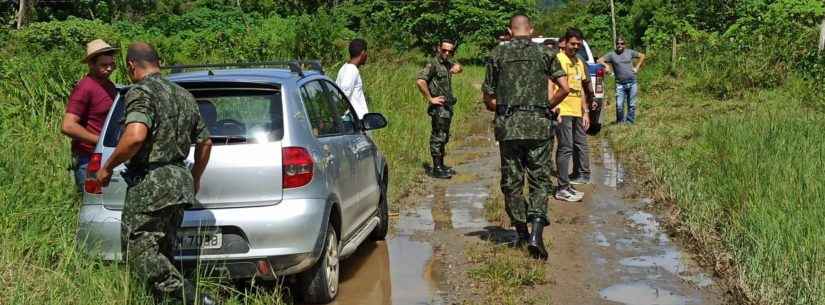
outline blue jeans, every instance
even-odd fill
[[[86,174],[87,169],[90,158],[88,155],[79,155],[73,156],[74,160],[74,167],[73,172],[76,186],[79,192],[83,193]]]
[[[638,83],[635,80],[622,83],[617,81],[616,88],[616,108],[617,122],[620,123],[627,121],[629,123],[635,123],[636,99],[638,88]],[[624,108],[625,100],[628,107],[627,117],[625,119]]]

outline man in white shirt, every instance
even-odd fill
[[[347,97],[359,118],[362,118],[368,111],[367,104],[363,89],[363,84],[358,67],[366,63],[367,59],[367,43],[362,39],[355,39],[350,42],[348,50],[350,55],[350,60],[339,69],[337,76],[336,83]]]

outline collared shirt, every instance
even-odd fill
[[[349,63],[345,63],[339,70],[337,76],[336,83],[346,96],[360,119],[368,112],[368,107],[363,88],[363,84],[358,67],[356,65]]]
[[[105,120],[116,96],[116,89],[114,84],[108,79],[99,79],[87,74],[76,85],[69,97],[66,107],[66,113],[70,113],[76,115],[80,118],[80,125],[93,134],[99,135]],[[77,155],[90,155],[94,149],[94,144],[89,143],[72,138],[72,152]]]
[[[451,80],[452,73],[449,72],[454,63],[447,59],[442,59],[438,56],[435,56],[428,59],[425,67],[418,71],[416,78],[424,80],[427,82],[430,93],[432,97],[443,96],[447,102],[449,106],[452,106],[456,101],[452,91]]]
[[[583,83],[588,76],[585,69],[583,60],[576,56],[572,59],[562,52],[557,54],[558,61],[565,72],[570,90],[569,94],[559,105],[560,110],[559,115],[563,116],[582,117],[583,113],[582,108],[582,100],[584,96]]]

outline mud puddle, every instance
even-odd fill
[[[489,152],[465,147],[455,154],[472,154],[471,160],[454,166],[458,174],[452,180],[424,179],[429,185],[424,195],[416,199],[411,206],[401,208],[398,216],[391,219],[392,227],[391,234],[385,242],[366,243],[351,257],[342,262],[342,281],[339,295],[333,305],[370,305],[374,304],[413,305],[441,305],[454,303],[454,294],[444,273],[448,268],[442,258],[445,254],[443,236],[482,230],[489,225],[484,216],[484,204],[489,196],[489,184],[497,181],[496,172],[488,168],[497,164]]]
[[[654,215],[644,211],[644,206],[651,200],[623,199],[619,191],[625,179],[624,170],[617,161],[606,142],[601,141],[601,165],[593,164],[593,177],[592,196],[589,202],[589,217],[593,232],[588,235],[587,239],[592,246],[591,261],[596,262],[591,270],[592,276],[600,279],[597,283],[598,295],[602,300],[620,304],[655,305],[722,304],[721,294],[710,276],[703,272],[688,253],[683,252],[679,246],[674,243],[660,226]]]

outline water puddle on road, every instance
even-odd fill
[[[594,181],[599,182],[594,187],[592,216],[591,221],[596,230],[588,238],[592,246],[596,274],[601,278],[599,296],[604,300],[623,304],[650,305],[720,304],[719,298],[701,289],[712,285],[713,281],[684,253],[672,241],[661,227],[655,216],[641,210],[651,202],[625,200],[618,189],[624,183],[625,175],[624,168],[618,162],[606,141],[601,141],[601,166],[594,166]]]
[[[681,296],[677,295],[670,291],[653,287],[646,283],[642,282],[637,283],[623,284],[615,285],[604,289],[601,293],[604,299],[625,304],[642,305],[686,305],[688,300]]]
[[[443,277],[442,273],[443,267],[439,259],[441,248],[427,241],[430,235],[446,231],[455,230],[463,232],[478,231],[489,225],[484,218],[484,204],[490,195],[488,185],[496,172],[487,169],[491,160],[475,160],[455,167],[461,175],[472,175],[471,179],[440,180],[428,179],[427,183],[432,183],[428,193],[415,202],[413,206],[402,209],[397,217],[391,219],[394,233],[384,242],[367,242],[360,247],[352,257],[342,261],[342,269],[340,293],[335,302],[330,303],[336,305],[445,305],[449,303],[447,296],[448,290],[442,287]]]

